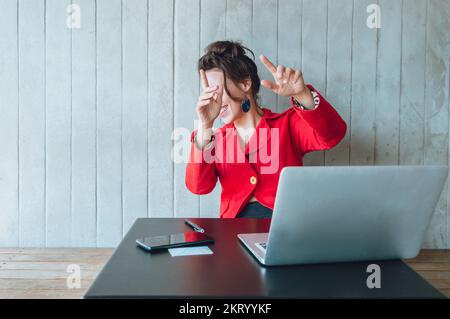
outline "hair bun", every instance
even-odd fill
[[[226,93],[235,101],[240,101],[240,98],[233,97],[228,90],[226,80],[229,79],[236,84],[250,78],[252,82],[251,91],[256,100],[260,87],[260,79],[257,72],[257,67],[255,61],[255,57],[253,52],[239,42],[229,41],[217,41],[208,45],[205,49],[205,53],[198,61],[198,70],[203,70],[205,71],[215,69],[221,70],[224,76],[224,88]]]
[[[210,44],[206,47],[205,52],[207,54],[222,56],[222,57],[235,58],[246,56],[246,49],[242,44],[238,42],[228,41],[217,41]]]

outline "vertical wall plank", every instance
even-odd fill
[[[275,64],[278,64],[277,48],[278,6],[278,0],[253,0],[253,13],[252,22],[253,20],[252,33],[253,45],[255,56],[257,62],[258,72],[261,79],[273,80],[273,76],[260,61],[259,55],[263,54]],[[269,108],[273,111],[277,112],[277,95],[270,90],[261,87],[260,95],[261,99],[260,104],[263,107]]]
[[[449,188],[450,182],[450,173],[447,182],[447,233],[446,231],[447,241],[446,248],[450,250],[450,186]],[[448,32],[447,35],[447,54],[448,58],[447,60],[448,74],[448,78],[450,79],[450,35]],[[450,80],[449,80],[448,87],[448,93],[447,107],[450,113]],[[450,17],[450,3],[447,3],[446,10],[447,17]],[[450,151],[450,126],[449,128],[449,132],[448,145]],[[449,156],[447,165],[450,167],[450,156]],[[450,121],[450,115],[449,117],[449,123]]]
[[[382,27],[379,31],[377,66],[376,98],[375,115],[376,115],[375,148],[374,160],[376,165],[394,165],[398,164],[399,158],[399,116],[401,51],[401,33],[402,1],[392,1],[380,0],[379,4],[382,11]]]
[[[255,61],[259,60],[256,49],[253,45],[252,25],[253,17],[253,0],[226,0],[226,10],[225,37],[227,40],[240,42],[249,49],[252,50],[255,55]],[[220,127],[224,124],[219,117],[214,126]],[[254,57],[249,53],[248,53],[251,58]]]
[[[343,140],[336,146],[332,149],[325,152],[325,165],[349,165],[350,144],[349,146],[350,127],[351,84],[352,43],[353,0],[345,0],[343,1],[328,1],[328,8],[327,67],[326,98],[338,112],[347,124],[347,132]]]
[[[174,57],[175,61],[174,70],[174,126],[176,130],[178,128],[191,130],[194,126],[194,120],[197,118],[195,108],[198,99],[199,83],[199,78],[196,67],[197,61],[199,57],[200,45],[199,41],[200,27],[199,21],[200,15],[200,4],[199,0],[175,1],[175,18]],[[199,197],[189,192],[185,185],[185,163],[176,163],[174,166],[174,214],[176,217],[191,216],[199,216]],[[175,143],[180,142],[175,139]]]
[[[450,186],[449,188],[450,180],[450,173],[447,179],[447,217],[446,238],[446,249],[450,249]],[[449,34],[447,39],[448,49],[448,76],[450,80],[450,36]],[[448,97],[447,106],[450,113],[450,82],[449,80]],[[448,3],[447,7],[447,11],[448,15],[446,16],[450,16],[450,3]],[[449,129],[449,147],[448,145],[450,151],[450,126]],[[450,168],[450,157],[449,155],[447,167],[448,165]]]
[[[127,232],[137,218],[147,216],[147,162],[147,154],[147,117],[147,61],[148,57],[147,50],[147,11],[147,0],[123,0],[123,118],[123,235]]]
[[[72,245],[78,247],[89,247],[96,246],[97,239],[96,228],[96,2],[92,0],[81,0],[76,2],[81,8],[81,29],[72,29],[72,233]]]
[[[121,0],[97,0],[97,111],[97,124],[98,130],[97,134],[98,188],[97,204],[98,210],[98,246],[116,246],[122,237],[122,152],[121,148],[122,130],[122,52],[121,39],[122,27]]]
[[[279,63],[287,67],[295,69],[301,69],[302,34],[302,0],[281,0],[278,5],[278,43],[277,54]],[[276,111],[281,112],[291,107],[290,99],[286,97],[277,96],[277,103],[278,107]]]
[[[71,241],[71,154],[71,29],[66,26],[66,9],[71,0],[46,0],[46,121],[46,246],[69,246]]]
[[[226,0],[226,38],[230,40],[240,41],[246,46],[253,51],[252,40],[252,34],[253,0]]]
[[[352,67],[352,104],[351,108],[350,163],[353,165],[374,165],[374,149],[375,133],[374,129],[375,121],[375,101],[376,79],[377,36],[377,28],[369,29],[366,23],[368,15],[366,8],[374,2],[370,0],[355,0],[354,5],[353,30]]]
[[[424,162],[424,125],[425,103],[424,97],[425,79],[426,24],[426,14],[427,0],[403,1],[402,51],[401,72],[401,96],[400,119],[400,152],[399,165],[422,165]]]
[[[226,1],[206,0],[201,0],[201,14],[200,19],[201,23],[200,30],[200,49],[199,56],[203,55],[205,47],[212,42],[225,39],[225,35],[226,31],[225,27],[226,19],[226,11],[227,3]],[[221,186],[220,182],[217,182],[216,186],[211,193],[200,197],[200,217],[219,217],[220,205],[220,200]],[[220,124],[220,121],[218,118],[214,126],[219,128]]]
[[[174,179],[173,164],[171,157],[172,146],[171,139],[171,134],[173,130],[174,108],[174,90],[173,85],[174,77],[173,73],[174,69],[173,61],[174,57],[173,47],[174,33],[174,4],[172,0],[165,1],[149,0],[148,34],[149,38],[148,79],[149,83],[148,92],[149,96],[148,127],[148,151],[149,209],[148,213],[150,217],[172,217],[174,192],[173,183]]]
[[[19,29],[18,33],[19,43],[19,90],[20,94],[19,101],[19,246],[45,246],[45,123],[45,2],[36,0],[19,0]]]
[[[448,15],[448,3],[444,0],[431,0],[428,2],[426,68],[425,76],[426,80],[425,97],[425,135],[424,164],[441,164],[446,165],[448,161],[449,114],[448,105],[448,84],[449,86],[448,69],[448,44],[447,39],[450,28],[450,18]],[[446,221],[447,211],[447,189],[448,185],[446,184],[438,202],[435,212],[432,218],[424,244],[424,247],[445,248],[447,239]]]
[[[303,0],[302,25],[302,69],[306,83],[310,83],[314,86],[316,90],[325,94],[326,90],[326,78],[327,62],[326,58],[327,50],[327,0]],[[324,165],[324,152],[313,152],[305,156],[304,160],[304,164],[308,166]]]
[[[226,31],[225,27],[227,14],[226,16],[227,2],[225,1],[219,2],[212,0],[201,0],[200,31],[200,53],[202,54],[206,46],[212,42],[220,40],[224,40],[226,35]]]
[[[2,9],[0,13],[0,112],[0,221],[0,246],[15,246],[19,245],[18,232],[19,225],[18,198],[18,99],[19,95],[18,90],[18,42],[17,23],[18,11],[17,13],[18,2],[9,0],[0,0],[0,6]]]

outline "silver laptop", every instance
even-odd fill
[[[419,253],[425,234],[448,174],[448,166],[336,166],[332,167],[285,167],[281,174],[269,233],[238,234],[238,238],[263,265],[278,265],[398,259],[414,258]]]

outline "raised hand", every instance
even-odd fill
[[[205,71],[201,69],[200,72],[200,76],[203,90],[200,96],[197,104],[196,111],[203,128],[212,128],[214,121],[219,115],[222,103],[222,98],[223,88],[221,85],[209,86]]]
[[[309,88],[305,85],[302,72],[299,70],[294,70],[288,67],[287,68],[282,65],[275,66],[268,58],[263,55],[260,55],[260,59],[264,66],[267,68],[274,78],[275,82],[267,80],[262,80],[261,85],[279,95],[289,97],[294,97],[302,100],[309,105],[313,100]]]

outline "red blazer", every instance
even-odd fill
[[[222,188],[220,210],[220,218],[235,218],[245,206],[253,195],[263,205],[273,210],[280,173],[285,166],[303,166],[303,155],[309,152],[329,149],[337,145],[345,135],[347,128],[346,124],[333,107],[316,91],[319,98],[318,104],[314,110],[304,110],[292,103],[292,107],[281,113],[274,113],[263,107],[264,114],[255,131],[246,145],[244,154],[239,145],[235,127],[233,123],[227,124],[213,133],[214,139],[210,146],[200,150],[193,142],[196,131],[191,133],[191,148],[189,160],[186,169],[185,185],[193,194],[206,194],[212,191],[219,178]],[[307,86],[315,91],[312,85]]]

